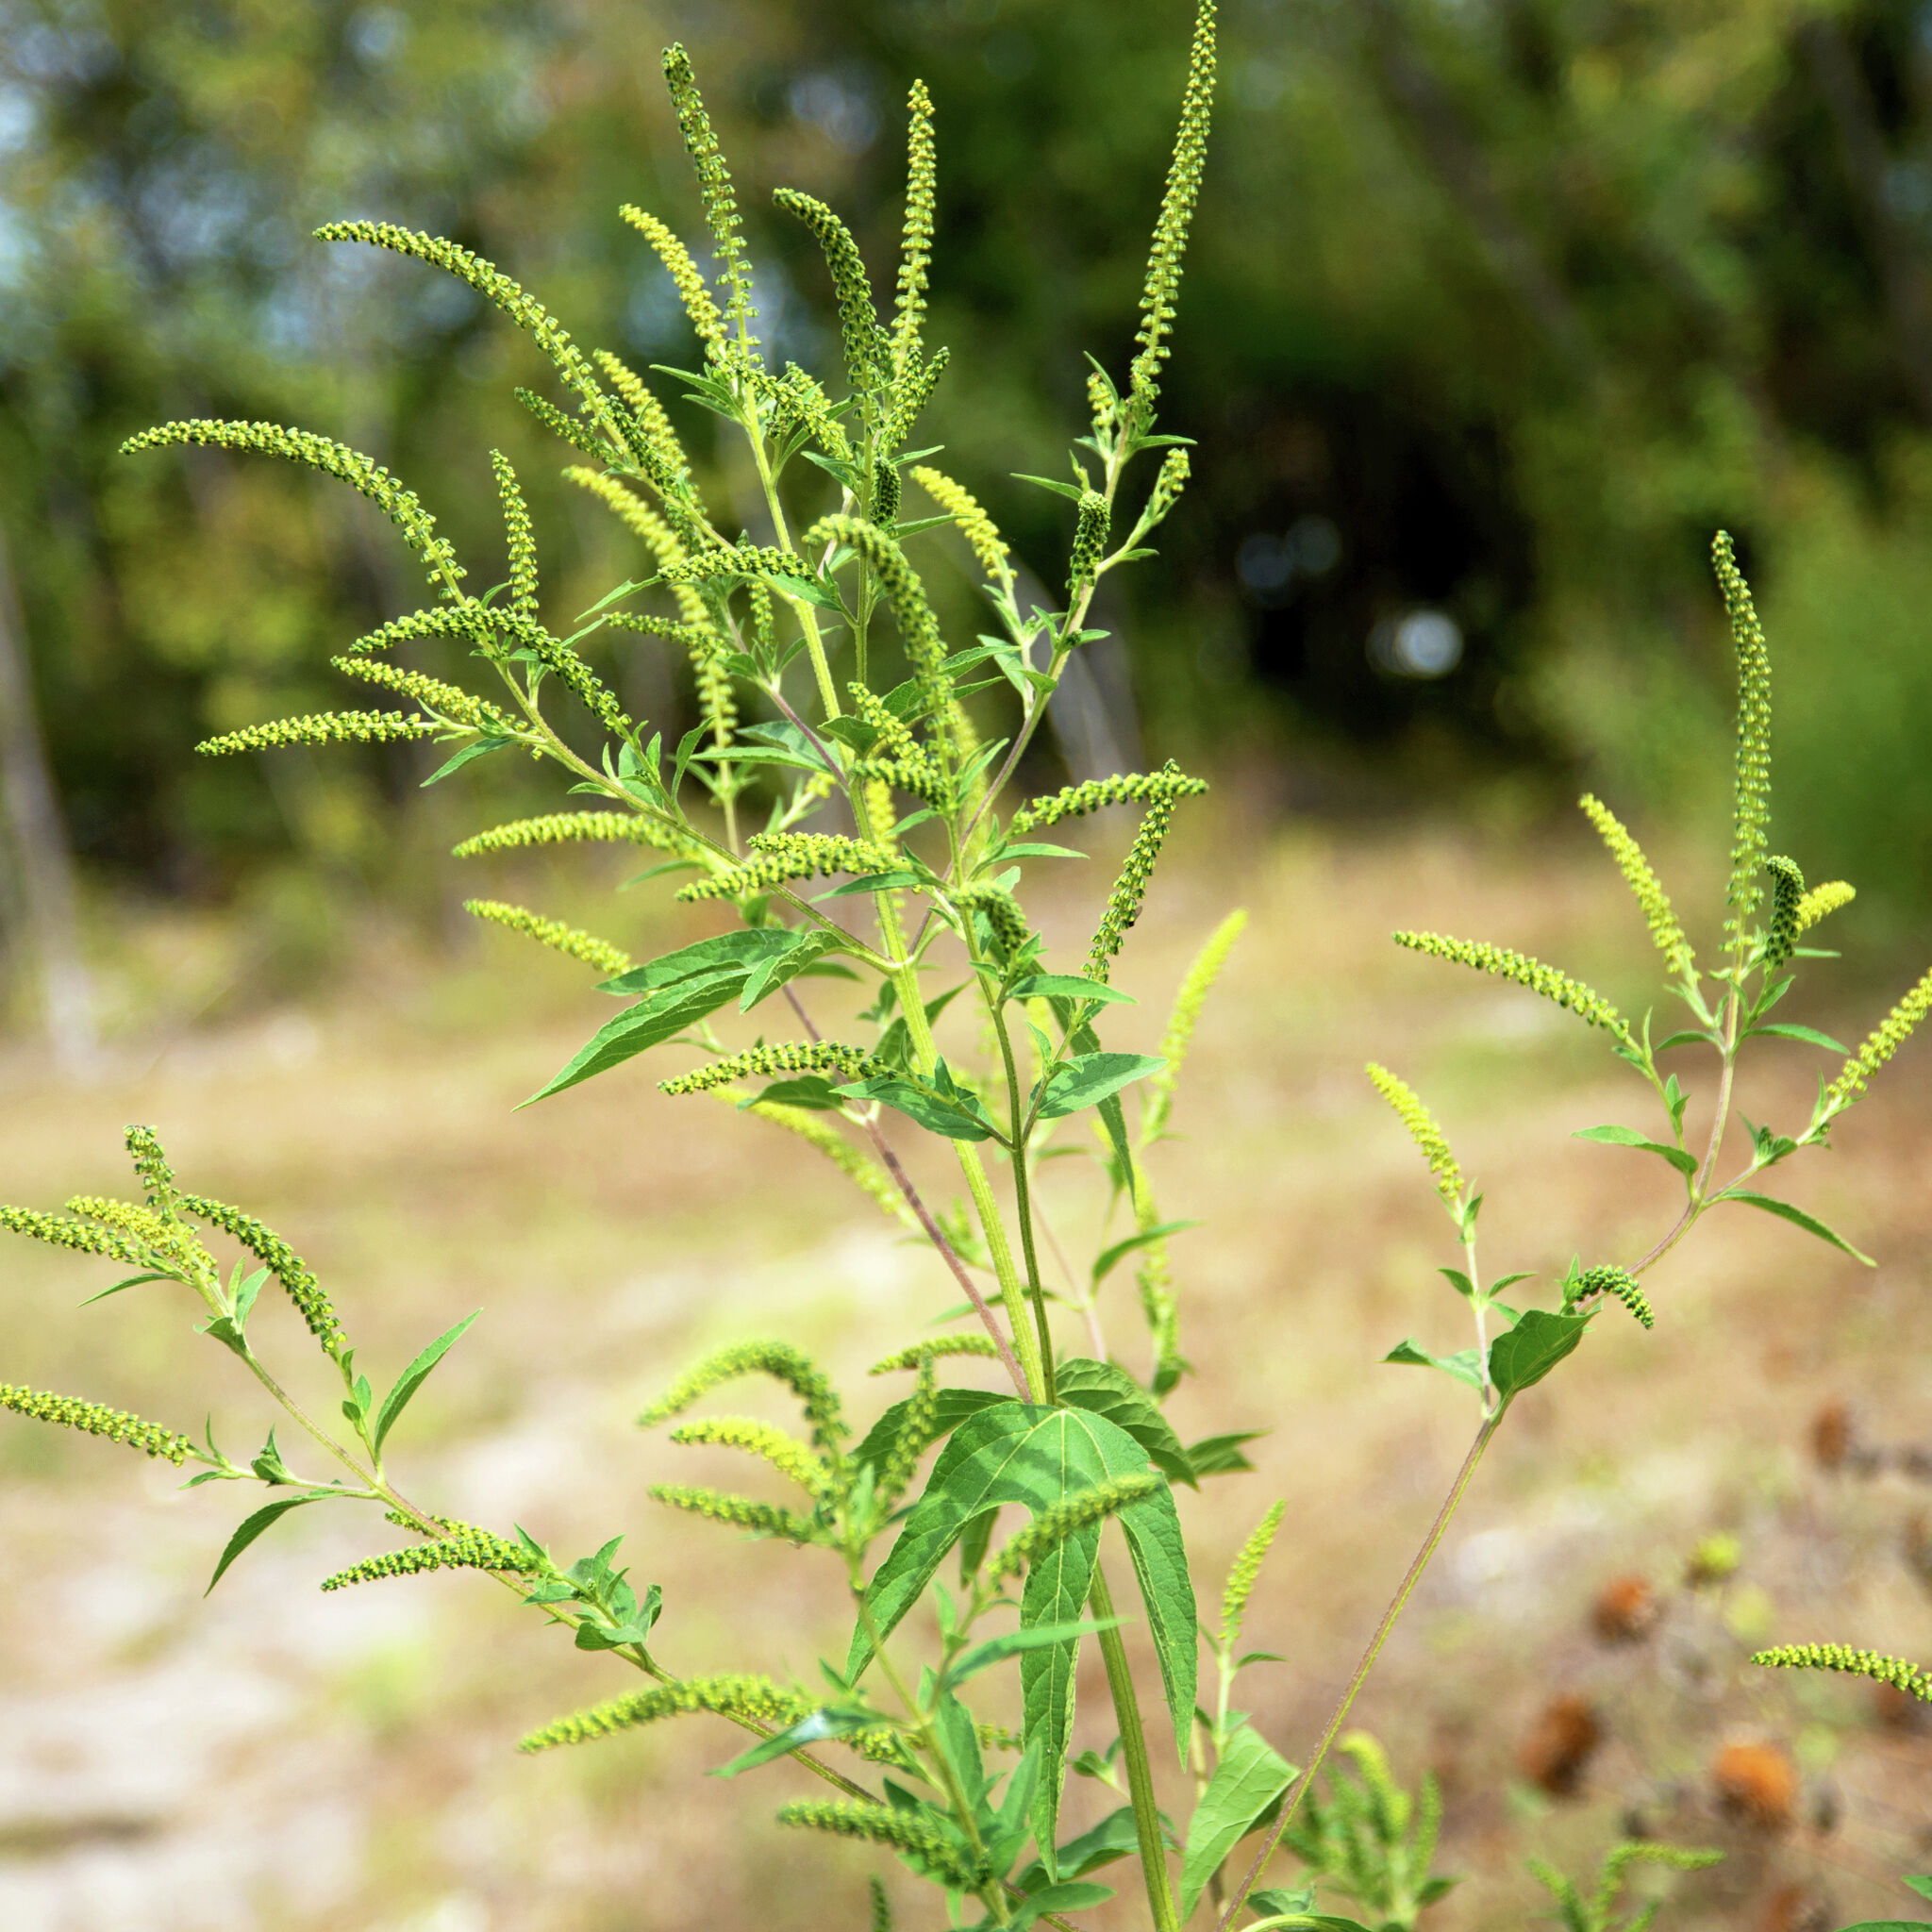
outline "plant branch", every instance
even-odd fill
[[[1116,1614],[1103,1567],[1096,1560],[1089,1599],[1096,1621],[1109,1625],[1098,1633],[1121,1736],[1123,1763],[1126,1772],[1140,1855],[1156,1932],[1178,1932],[1179,1923],[1173,1893],[1139,1703],[1124,1642],[1117,1626],[1109,1622]]]
[[[1290,1790],[1280,1814],[1217,1924],[1217,1932],[1229,1932],[1234,1919],[1270,1859],[1345,1721],[1355,1700],[1370,1675],[1388,1639],[1452,1521],[1485,1451],[1507,1408],[1507,1403],[1484,1420],[1426,1536],[1410,1563],[1304,1770]]]

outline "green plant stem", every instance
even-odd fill
[[[1507,1410],[1507,1403],[1484,1420],[1424,1540],[1410,1563],[1306,1766],[1291,1786],[1280,1813],[1218,1924],[1217,1932],[1229,1932],[1234,1918],[1260,1875],[1331,1748],[1356,1699],[1374,1667],[1382,1650],[1453,1519],[1489,1443]]]
[[[1727,998],[1721,1081],[1713,1122],[1706,1152],[1685,1207],[1674,1224],[1629,1272],[1639,1276],[1677,1244],[1705,1211],[1709,1182],[1726,1128],[1733,1091],[1740,1000],[1739,989],[1734,984]]]
[[[1096,1621],[1108,1624],[1098,1635],[1120,1730],[1123,1763],[1126,1772],[1140,1853],[1156,1932],[1178,1932],[1179,1924],[1173,1893],[1141,1712],[1124,1641],[1112,1620],[1116,1614],[1103,1566],[1096,1560],[1089,1599]]]
[[[1041,1398],[1050,1405],[1057,1401],[1054,1352],[1036,1248],[1027,1158],[1028,1124],[1025,1118],[1024,1091],[998,996],[989,995],[988,1008],[1001,1052],[1009,1094],[1011,1127],[1011,1164],[1015,1186],[1016,1210],[1041,1365]]]

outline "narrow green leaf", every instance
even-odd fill
[[[997,1132],[981,1104],[962,1090],[958,1100],[946,1100],[928,1090],[894,1076],[885,1075],[841,1085],[837,1091],[846,1097],[874,1099],[904,1114],[927,1130],[956,1141],[981,1141],[997,1137]]]
[[[729,1001],[739,991],[744,977],[744,968],[734,966],[683,979],[647,997],[599,1029],[562,1071],[521,1106],[527,1107],[608,1071],[654,1046],[671,1039]]]
[[[1775,1023],[1752,1026],[1744,1037],[1765,1036],[1796,1041],[1816,1045],[1838,1054],[1847,1054],[1849,1049],[1826,1034],[1807,1026],[1788,1023]]]
[[[1728,1201],[1740,1202],[1779,1217],[1827,1242],[1868,1266],[1875,1266],[1872,1258],[1858,1250],[1820,1221],[1790,1203],[1754,1192],[1741,1191],[1726,1191],[1712,1197],[1711,1205]]]
[[[1062,1065],[1054,1074],[1036,1108],[1039,1119],[1058,1119],[1097,1104],[1134,1081],[1158,1071],[1167,1063],[1162,1056],[1102,1052],[1080,1055]]]
[[[1619,1125],[1604,1125],[1577,1131],[1572,1137],[1600,1143],[1629,1147],[1652,1153],[1664,1159],[1687,1177],[1694,1176],[1697,1167],[1696,1158],[1682,1148],[1650,1140],[1637,1130]]]
[[[1098,1884],[1062,1881],[1031,1894],[1013,1908],[1008,1923],[1012,1932],[1025,1932],[1046,1912],[1061,1913],[1088,1908],[1104,1903],[1115,1896],[1113,1888]]]
[[[1014,1401],[1012,1395],[968,1388],[941,1388],[937,1391],[933,1427],[933,1440],[942,1439],[980,1409]],[[890,1406],[854,1451],[850,1452],[854,1461],[880,1472],[891,1459],[900,1432],[910,1410],[912,1399],[908,1397]]]
[[[1124,1257],[1139,1249],[1165,1239],[1172,1234],[1198,1225],[1198,1222],[1191,1220],[1176,1220],[1144,1230],[1113,1244],[1102,1252],[1092,1265],[1091,1283],[1096,1287]]]
[[[379,1456],[387,1435],[414,1393],[448,1351],[480,1314],[480,1309],[452,1326],[424,1349],[405,1370],[383,1403],[375,1418],[371,1441],[372,1449]]]
[[[1260,1816],[1286,1790],[1296,1773],[1250,1725],[1243,1725],[1232,1735],[1191,1821],[1180,1881],[1179,1911],[1183,1920],[1190,1915],[1212,1874],[1218,1871],[1236,1843],[1255,1826]]]
[[[1903,1880],[1907,1887],[1919,1895],[1932,1901],[1932,1876],[1906,1876]]]
[[[1411,1340],[1405,1339],[1382,1359],[1387,1363],[1425,1366],[1437,1369],[1478,1391],[1484,1386],[1478,1354],[1474,1348],[1460,1351],[1450,1357],[1438,1357],[1424,1350]]]
[[[765,1739],[709,1774],[727,1779],[815,1743],[841,1739],[875,1725],[881,1721],[877,1712],[858,1708],[820,1708]]]
[[[1077,975],[1055,974],[1034,974],[1022,978],[1009,989],[1008,997],[1019,1000],[1040,997],[1058,997],[1103,1003],[1137,1003],[1132,997],[1107,984]]]
[[[209,1593],[234,1561],[278,1519],[297,1507],[341,1493],[325,1489],[277,1500],[254,1512],[240,1524],[225,1548],[204,1594]]]
[[[422,788],[425,789],[452,774],[472,760],[516,742],[513,738],[497,735],[488,735],[462,748],[422,783]]]
[[[1187,1448],[1188,1460],[1197,1477],[1253,1471],[1254,1465],[1242,1452],[1241,1445],[1264,1436],[1268,1431],[1241,1431],[1223,1434],[1200,1440]]]
[[[745,973],[782,957],[806,940],[805,930],[777,926],[737,929],[678,949],[602,983],[599,991],[621,995],[647,993],[734,968]]]
[[[1577,1346],[1592,1317],[1589,1315],[1560,1314],[1534,1309],[1526,1311],[1510,1330],[1495,1339],[1491,1347],[1490,1363],[1491,1379],[1505,1401],[1539,1381]]]
[[[1082,1620],[1029,1624],[979,1644],[963,1654],[943,1674],[945,1684],[955,1687],[984,1670],[1027,1651],[1056,1645],[1117,1626],[1125,1620],[1117,1617],[1104,1622]]]

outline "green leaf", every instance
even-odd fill
[[[1312,1884],[1292,1889],[1275,1888],[1250,1892],[1248,1903],[1251,1909],[1263,1916],[1312,1911],[1316,1895],[1316,1887]]]
[[[1137,1003],[1132,997],[1106,984],[1077,975],[1051,974],[1034,974],[1022,978],[1009,989],[1008,997],[1018,1000],[1039,997],[1058,997],[1103,1003]]]
[[[1004,1400],[963,1422],[940,1454],[924,1491],[867,1591],[868,1615],[854,1632],[846,1672],[854,1680],[927,1587],[941,1561],[970,1522],[1002,1503],[1018,1503],[1036,1515],[1070,1494],[1147,1468],[1147,1455],[1132,1437],[1102,1416],[1072,1407],[1050,1408]],[[1128,1542],[1156,1648],[1178,1751],[1184,1755],[1195,1700],[1197,1663],[1196,1613],[1171,1490],[1165,1486],[1125,1506],[1115,1516]],[[1042,1743],[1041,1796],[1034,1819],[1041,1844],[1052,1844],[1071,1719],[1076,1640],[1022,1656],[1022,1687],[1026,1738]],[[1064,1605],[1076,1587],[1084,1599],[1101,1527],[1097,1524],[1065,1541],[1030,1572],[1023,1600],[1022,1625],[1067,1620]]]
[[[1015,1399],[1009,1394],[967,1388],[941,1388],[937,1391],[933,1427],[933,1440],[941,1439],[981,1409]],[[881,1473],[891,1456],[913,1400],[908,1397],[888,1407],[852,1454],[854,1461]]]
[[[1190,1915],[1212,1874],[1218,1871],[1236,1843],[1255,1826],[1262,1813],[1284,1792],[1295,1774],[1294,1768],[1271,1748],[1251,1726],[1243,1725],[1231,1736],[1191,1822],[1180,1880],[1179,1911],[1183,1919]]]
[[[133,1286],[162,1280],[174,1280],[174,1276],[158,1273],[142,1273],[125,1278],[97,1294],[84,1300],[80,1307],[90,1306]]]
[[[1011,473],[1016,480],[1027,481],[1078,503],[1084,493],[1080,488],[1059,480],[1019,473]]]
[[[1826,1034],[1812,1028],[1790,1023],[1775,1023],[1752,1026],[1744,1037],[1764,1036],[1793,1040],[1822,1047],[1838,1054],[1847,1054],[1849,1049]]]
[[[1131,1082],[1157,1072],[1167,1064],[1164,1057],[1136,1054],[1100,1052],[1084,1054],[1069,1060],[1053,1074],[1036,1108],[1040,1119],[1058,1119],[1100,1103]]]
[[[1424,1366],[1435,1368],[1480,1391],[1484,1386],[1477,1352],[1473,1348],[1446,1357],[1437,1357],[1424,1350],[1411,1340],[1405,1339],[1382,1359],[1387,1363]]]
[[[998,856],[1003,858],[1087,858],[1090,855],[1075,849],[1042,841],[1024,841],[1019,843],[1004,844],[998,848]],[[1115,993],[1114,998],[1127,997]]]
[[[1924,1932],[1924,1921],[1907,1922],[1897,1920],[1861,1922],[1845,1929],[1845,1932]]]
[[[911,870],[900,869],[856,877],[817,895],[817,901],[856,894],[871,894],[917,886],[921,883],[921,874]]]
[[[674,951],[602,983],[598,990],[614,994],[649,993],[708,974],[733,968],[747,974],[759,965],[782,957],[808,938],[804,930],[778,926],[737,929]]]
[[[1712,1197],[1710,1205],[1732,1201],[1753,1206],[1785,1220],[1836,1247],[1868,1266],[1875,1266],[1872,1258],[1857,1249],[1820,1221],[1790,1203],[1750,1191],[1726,1191]]]
[[[1653,1053],[1658,1053],[1679,1045],[1694,1043],[1718,1044],[1707,1032],[1697,1030],[1684,1030],[1674,1033],[1659,1042],[1652,1049]]]
[[[1087,1831],[1058,1848],[1057,1862],[1062,1882],[1077,1878],[1139,1851],[1138,1828],[1131,1807],[1122,1807]],[[1045,1882],[1044,1867],[1037,1859],[1020,1873],[1014,1882],[1024,1891],[1034,1891]],[[1172,1848],[1178,1848],[1172,1823],[1162,1815],[1160,1819],[1163,1840]]]
[[[423,789],[435,784],[472,760],[516,742],[514,738],[497,735],[488,735],[463,747],[421,784]]]
[[[247,1517],[236,1529],[223,1552],[204,1593],[208,1594],[234,1561],[278,1519],[296,1508],[343,1492],[324,1488],[271,1503]]]
[[[1029,1895],[1012,1909],[1008,1924],[1012,1932],[1025,1932],[1046,1912],[1061,1913],[1088,1908],[1105,1903],[1115,1895],[1112,1888],[1104,1885],[1063,1881]]]
[[[855,1707],[842,1709],[820,1708],[760,1741],[709,1774],[727,1779],[815,1743],[841,1739],[879,1724],[878,1712]]]
[[[1112,1364],[1084,1357],[1070,1357],[1055,1365],[1055,1393],[1063,1402],[1107,1418],[1133,1438],[1168,1479],[1198,1488],[1193,1466],[1169,1422],[1149,1395],[1128,1374]]]
[[[739,991],[745,975],[743,967],[732,966],[683,979],[649,996],[600,1028],[559,1074],[520,1106],[527,1107],[606,1072],[680,1033],[730,1000]]]
[[[1125,1620],[1117,1617],[1104,1622],[1078,1619],[1058,1623],[1030,1624],[979,1644],[965,1653],[943,1673],[943,1683],[955,1687],[968,1678],[1010,1657],[1031,1650],[1056,1645],[1117,1626]]]
[[[1604,1125],[1575,1132],[1572,1137],[1601,1143],[1629,1147],[1652,1153],[1666,1160],[1687,1177],[1694,1176],[1697,1167],[1696,1158],[1682,1148],[1652,1141],[1637,1130],[1619,1125]]]
[[[792,929],[788,936],[791,942],[753,964],[747,973],[740,1001],[740,1012],[747,1011],[792,979],[806,972],[839,942],[837,936],[817,927]]]
[[[1506,1401],[1542,1379],[1556,1365],[1577,1346],[1592,1317],[1589,1315],[1560,1314],[1533,1309],[1526,1311],[1510,1330],[1495,1339],[1491,1347],[1490,1369],[1491,1382]]]
[[[1111,1245],[1097,1257],[1092,1266],[1091,1282],[1096,1287],[1118,1263],[1129,1254],[1141,1248],[1164,1240],[1171,1234],[1198,1225],[1198,1221],[1179,1220],[1162,1224],[1136,1234]]]
[[[1224,1434],[1203,1439],[1189,1446],[1186,1451],[1190,1463],[1197,1477],[1252,1471],[1255,1466],[1241,1451],[1241,1445],[1263,1436],[1268,1431],[1242,1431]]]
[[[821,1075],[805,1075],[770,1084],[758,1093],[739,1103],[739,1111],[765,1103],[820,1111],[837,1111],[842,1104],[831,1081]]]
[[[379,1456],[386,1436],[414,1393],[448,1351],[480,1314],[480,1309],[452,1326],[424,1349],[405,1370],[383,1403],[375,1418],[371,1439],[372,1449]]]
[[[842,1085],[836,1090],[844,1097],[874,1099],[903,1113],[930,1131],[956,1141],[980,1141],[996,1137],[996,1131],[984,1108],[962,1089],[958,1099],[948,1100],[924,1088],[895,1076],[884,1075]]]
[[[1903,1883],[1911,1890],[1923,1897],[1932,1901],[1932,1876],[1904,1876]]]

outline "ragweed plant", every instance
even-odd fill
[[[370,458],[319,435],[257,423],[178,421],[132,439],[130,452],[191,443],[274,456],[339,476],[390,516],[435,593],[334,660],[399,708],[285,719],[210,741],[210,754],[345,740],[431,739],[446,754],[431,783],[501,751],[546,760],[584,804],[483,829],[456,848],[470,858],[582,841],[641,846],[716,930],[655,958],[508,901],[478,896],[470,910],[591,967],[618,1009],[532,1098],[545,1101],[662,1049],[667,1099],[709,1095],[810,1142],[883,1210],[923,1234],[964,1301],[875,1364],[912,1386],[862,1427],[820,1366],[782,1339],[734,1343],[677,1376],[639,1420],[760,1463],[762,1493],[662,1482],[663,1506],[817,1553],[847,1584],[854,1627],[816,1683],[677,1672],[675,1605],[617,1562],[621,1538],[568,1561],[521,1528],[463,1524],[414,1498],[392,1465],[392,1431],[474,1316],[454,1324],[379,1387],[314,1272],[254,1216],[179,1186],[152,1130],[129,1130],[139,1201],[76,1197],[60,1215],[0,1208],[0,1224],[126,1270],[113,1289],[171,1282],[287,1418],[252,1458],[67,1395],[0,1387],[6,1407],[197,1467],[189,1480],[267,1491],[226,1541],[209,1587],[285,1514],[326,1501],[370,1505],[410,1540],[327,1578],[331,1590],[453,1567],[488,1576],[631,1681],[528,1733],[526,1751],[565,1749],[675,1716],[712,1715],[750,1738],[724,1773],[802,1780],[778,1823],[873,1843],[946,1893],[956,1924],[1052,1925],[1112,1894],[1091,1874],[1129,1858],[1158,1932],[1198,1911],[1337,1926],[1290,1891],[1249,1894],[1281,1839],[1387,1924],[1407,1924],[1433,1899],[1433,1800],[1409,1804],[1371,1745],[1311,1796],[1355,1698],[1514,1401],[1573,1352],[1613,1298],[1650,1326],[1645,1277],[1707,1213],[1741,1204],[1847,1246],[1758,1178],[1826,1134],[1932,1002],[1930,976],[1849,1059],[1797,1134],[1753,1126],[1742,1169],[1719,1178],[1740,1052],[1759,1038],[1831,1042],[1774,1017],[1811,927],[1849,895],[1767,856],[1769,700],[1766,649],[1724,538],[1717,558],[1741,672],[1733,863],[1718,963],[1703,969],[1646,858],[1605,806],[1584,801],[1642,909],[1689,1024],[1660,1039],[1570,975],[1513,950],[1411,932],[1400,944],[1519,983],[1597,1029],[1661,1107],[1660,1128],[1596,1127],[1586,1137],[1662,1159],[1683,1178],[1683,1210],[1643,1256],[1580,1259],[1541,1309],[1501,1299],[1527,1275],[1480,1271],[1477,1192],[1424,1100],[1394,1072],[1370,1071],[1420,1146],[1452,1227],[1473,1343],[1443,1358],[1404,1341],[1388,1358],[1442,1369],[1477,1407],[1474,1444],[1324,1734],[1292,1765],[1232,1703],[1267,1550],[1290,1518],[1277,1502],[1233,1562],[1217,1631],[1205,1634],[1177,1502],[1209,1477],[1247,1469],[1241,1429],[1184,1445],[1162,1406],[1191,1370],[1154,1170],[1198,1014],[1241,930],[1238,913],[1209,935],[1183,982],[1158,1055],[1108,1047],[1121,961],[1176,811],[1205,785],[1174,766],[1081,782],[1016,804],[1008,796],[1108,575],[1139,558],[1189,480],[1186,441],[1156,428],[1189,228],[1202,177],[1214,70],[1214,9],[1202,2],[1126,377],[1091,366],[1090,424],[1062,475],[1027,478],[1070,505],[1053,608],[1025,600],[1009,548],[974,495],[911,445],[947,356],[924,340],[936,159],[930,99],[912,89],[904,243],[890,318],[845,225],[808,195],[777,196],[822,248],[838,308],[842,382],[772,364],[755,335],[754,280],[733,183],[683,51],[664,62],[717,266],[708,280],[663,219],[623,210],[671,275],[698,340],[697,368],[651,371],[744,443],[759,490],[755,528],[724,522],[646,376],[573,337],[509,275],[449,241],[361,220],[319,231],[450,272],[505,312],[549,358],[559,389],[522,400],[572,451],[566,474],[636,541],[637,572],[566,624],[545,599],[537,538],[512,465],[495,453],[508,575],[479,593],[421,498]],[[1070,856],[1046,834],[1101,809],[1135,813],[1139,826],[1081,959],[1056,963],[1028,909],[1028,873]],[[658,636],[690,657],[700,719],[675,744],[625,708],[599,651],[624,630]],[[1073,1764],[1124,1800],[1098,1825],[1061,1836],[1082,1643],[1099,1646],[1117,1740]],[[1042,1163],[1072,1150],[1100,1162],[1112,1216],[1084,1270],[1067,1262],[1040,1209]],[[270,1280],[288,1295],[329,1365],[326,1405],[258,1354],[250,1316]],[[988,628],[966,641],[943,634],[922,572],[951,530],[980,576]],[[966,1205],[937,1207],[912,1183],[894,1143],[914,1129],[950,1145]],[[707,1407],[747,1377],[788,1391],[799,1430]],[[1694,1050],[1717,1070],[1703,1149],[1686,1138],[1690,1091],[1659,1058]],[[981,1052],[941,1049],[935,1025],[956,999],[977,1012]],[[1109,1284],[1130,1262],[1146,1345],[1123,1342]],[[1133,1615],[1152,1638],[1153,1682],[1138,1681],[1120,1630]],[[1160,1812],[1155,1766],[1194,1792],[1183,1830]],[[958,1387],[947,1371],[977,1357],[1006,1387]],[[442,676],[403,665],[402,645],[441,654]]]

